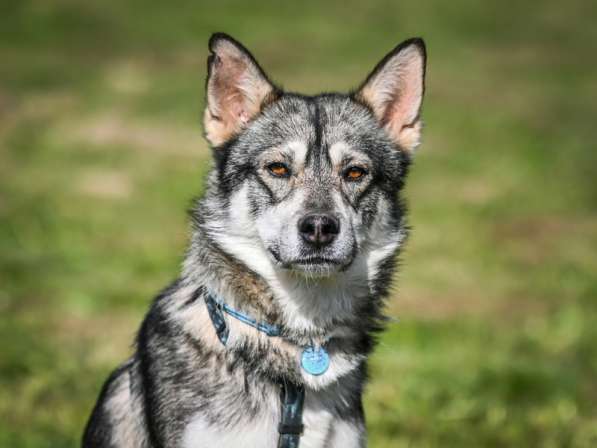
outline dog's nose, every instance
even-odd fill
[[[300,219],[298,223],[298,229],[300,234],[304,241],[318,248],[328,245],[333,241],[340,231],[340,225],[338,220],[332,216],[324,214],[309,214]]]

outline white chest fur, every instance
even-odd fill
[[[264,409],[262,413],[254,418],[244,420],[230,427],[225,427],[210,423],[203,414],[196,414],[185,429],[182,448],[210,448],[214,447],[223,448],[276,448],[278,439],[277,427],[279,422],[279,401],[270,397],[263,397],[268,404]],[[361,446],[359,441],[362,437],[362,428],[355,428],[343,422],[338,421],[316,396],[306,393],[303,420],[306,429],[301,437],[300,448],[355,448]],[[239,403],[234,403],[233,406],[239,406]]]
[[[237,447],[248,448],[275,448],[278,440],[274,437],[276,432],[276,423],[272,419],[265,416],[258,418],[251,422],[245,422],[229,427],[222,427],[218,425],[212,425],[206,420],[204,415],[197,414],[186,427],[183,437],[182,448],[210,448],[214,447],[229,448]]]

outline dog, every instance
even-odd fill
[[[366,447],[366,431],[362,397],[367,377],[367,361],[385,321],[382,311],[398,255],[408,233],[401,191],[421,133],[421,114],[427,53],[422,38],[407,39],[385,56],[357,89],[346,94],[328,93],[310,96],[284,91],[272,82],[248,50],[231,36],[218,32],[210,38],[203,132],[215,156],[204,196],[196,201],[189,212],[193,231],[179,278],[156,297],[139,330],[133,356],[113,372],[105,383],[84,432],[82,445],[87,448],[196,448],[219,447],[269,448]]]

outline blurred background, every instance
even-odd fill
[[[384,54],[406,37],[424,36],[429,50],[424,142],[416,157],[407,190],[413,229],[387,313],[400,319],[386,331],[373,359],[366,401],[371,447],[597,447],[597,5],[591,0],[524,2],[424,1],[282,2],[70,0],[0,0],[0,447],[75,447],[107,373],[127,356],[136,330],[153,296],[177,275],[189,232],[185,209],[200,191],[211,160],[201,130],[207,37],[214,31],[227,31],[247,45],[272,77],[288,89],[312,93],[323,90],[346,90],[357,85]]]

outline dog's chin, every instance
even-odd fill
[[[352,260],[314,255],[297,258],[284,259],[275,249],[269,249],[270,255],[276,267],[281,270],[311,278],[327,278],[347,269]]]
[[[310,258],[294,260],[286,265],[288,270],[290,270],[300,275],[311,277],[324,278],[332,276],[343,270],[346,263],[341,260],[332,259],[317,257]]]

